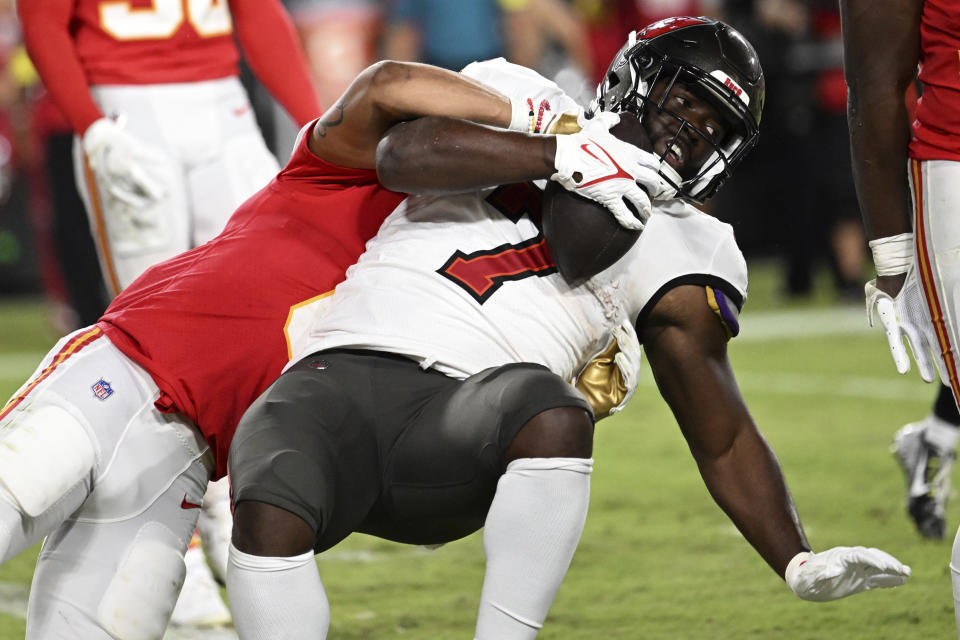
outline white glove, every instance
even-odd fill
[[[636,390],[642,362],[642,350],[633,324],[627,318],[618,327],[613,330],[613,336],[617,342],[620,351],[614,356],[614,362],[620,372],[624,384],[627,390],[626,395],[619,404],[610,410],[610,416],[623,410],[631,400]]]
[[[144,209],[164,197],[165,191],[163,184],[148,173],[145,167],[150,164],[152,157],[142,143],[126,132],[113,119],[104,117],[97,120],[89,126],[82,138],[82,146],[98,184],[103,194],[129,205],[131,212]]]
[[[619,114],[599,111],[592,119],[580,118],[581,132],[556,136],[555,174],[550,177],[568,190],[601,204],[612,212],[619,224],[628,229],[641,230],[652,211],[651,198],[664,199],[672,197],[675,192],[659,175],[660,159],[655,155],[618,139],[608,131],[619,122]],[[639,218],[633,214],[625,203],[624,198],[634,207]]]
[[[834,600],[875,588],[889,588],[902,585],[911,574],[910,567],[902,564],[894,557],[878,549],[858,546],[854,547],[836,547],[820,553],[801,552],[790,561],[785,572],[785,580],[795,595],[804,600],[822,602]]]
[[[942,381],[949,381],[941,356],[936,335],[914,266],[910,266],[902,290],[893,298],[876,287],[876,281],[872,280],[865,285],[866,306],[869,325],[874,327],[874,315],[878,316],[881,324],[886,333],[891,354],[898,372],[905,375],[910,369],[910,361],[903,343],[905,336],[913,354],[921,378],[927,382],[934,381],[939,368]]]

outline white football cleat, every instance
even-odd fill
[[[931,538],[943,538],[945,534],[945,507],[951,488],[951,473],[956,451],[936,445],[928,432],[928,420],[907,424],[895,433],[892,449],[907,478],[907,506],[909,514],[922,535]]]
[[[225,626],[232,622],[231,614],[221,598],[219,589],[206,562],[202,547],[195,545],[188,548],[185,557],[186,575],[183,587],[171,617],[171,624],[178,626],[213,627]]]

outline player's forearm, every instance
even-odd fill
[[[796,553],[809,548],[799,523],[776,458],[755,426],[740,392],[727,355],[725,330],[704,300],[702,287],[680,286],[669,291],[652,310],[641,333],[642,343],[659,389],[675,416],[708,489],[717,503],[770,566],[782,576],[788,563]]]
[[[486,86],[460,74],[433,66],[416,63],[386,61],[379,64],[371,81],[372,98],[375,111],[381,118],[392,123],[424,116],[447,116],[500,127],[507,127],[511,124],[512,110],[509,98]]]
[[[919,52],[919,23],[921,2],[914,0],[841,0],[846,81],[849,87],[848,114],[854,179],[866,231],[870,240],[909,232],[911,228],[907,166],[907,153],[910,136],[910,125],[905,104],[905,91],[915,76]]]
[[[903,94],[888,93],[884,95],[875,90],[851,90],[848,103],[848,120],[850,132],[853,175],[866,233],[870,240],[911,232],[910,200],[907,173],[907,156],[910,133],[909,123]]]
[[[749,426],[743,429],[730,448],[721,455],[713,456],[692,449],[703,479],[714,499],[749,542],[772,568],[782,577],[788,563],[798,552],[810,550],[776,458],[763,438],[753,427]]]
[[[384,136],[377,148],[377,170],[380,181],[386,187],[399,192],[437,195],[547,178],[554,173],[555,138],[551,136],[538,136],[492,128],[461,120],[441,117],[426,117],[394,125]]]
[[[391,61],[380,61],[361,72],[339,100],[323,116],[310,135],[310,149],[326,161],[343,166],[366,169],[376,167],[377,148],[385,132],[392,126],[400,122],[420,117],[442,115],[503,127],[511,125],[513,110],[510,99],[460,74],[423,64]]]
[[[29,2],[18,2],[18,11],[22,26],[24,42],[31,59],[43,83],[78,134],[83,134],[88,126],[103,115],[91,96],[84,71],[78,57],[68,27],[73,3],[69,0],[34,0]]]
[[[232,0],[230,5],[238,38],[247,62],[258,78],[298,125],[302,126],[323,112],[312,81],[306,57],[292,23],[278,0]]]

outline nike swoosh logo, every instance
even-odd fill
[[[581,189],[599,183],[615,179],[628,179],[633,180],[632,176],[621,168],[605,149],[593,140],[581,145],[581,149],[589,155],[605,165],[612,164],[616,170],[609,174],[595,179],[591,181],[578,186],[577,188]],[[589,148],[591,145],[597,149],[605,155],[609,163],[598,156]]]
[[[187,500],[186,494],[185,493],[180,505],[182,509],[192,509],[201,508],[201,504],[194,503]]]
[[[234,108],[233,107],[232,111],[235,116],[239,117],[247,113],[250,109],[250,105],[249,104]]]

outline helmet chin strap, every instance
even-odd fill
[[[665,160],[661,159],[661,163],[658,169],[658,171],[663,178],[670,184],[679,191],[679,189],[683,181],[679,173],[670,165]]]

